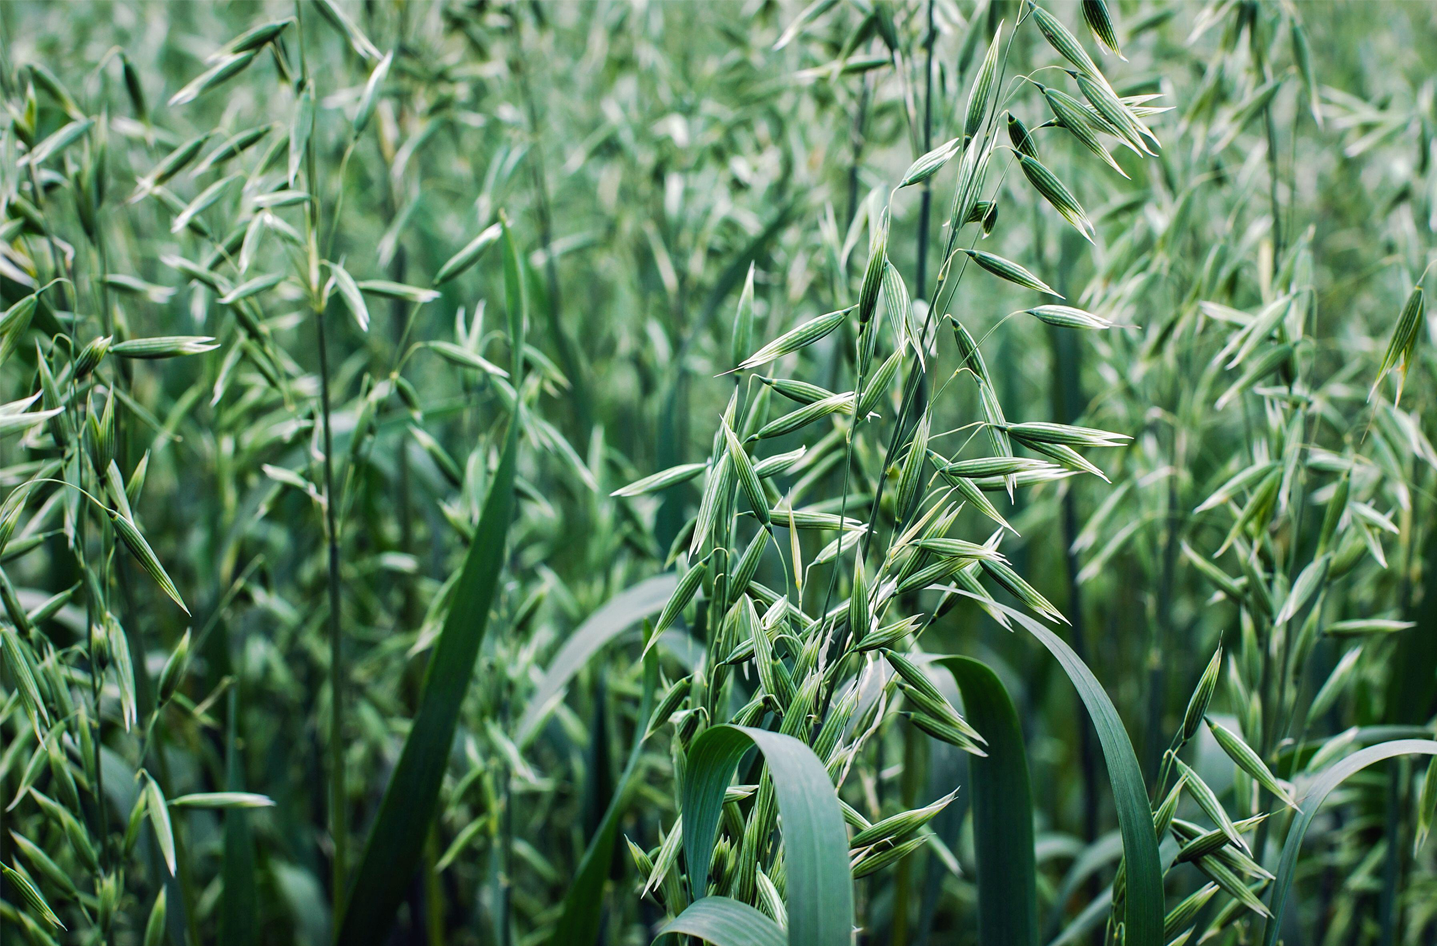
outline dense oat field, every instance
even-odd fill
[[[0,5],[0,932],[9,944],[644,946],[653,941],[731,946],[1431,944],[1437,935],[1437,515],[1437,365],[1424,297],[1437,276],[1437,5],[1276,0],[726,0],[717,3],[392,1],[11,3]]]

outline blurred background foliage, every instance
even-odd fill
[[[6,811],[0,858],[39,879],[69,932],[38,924],[8,885],[0,924],[35,942],[141,942],[158,891],[169,899],[160,934],[178,942],[321,943],[332,937],[333,812],[328,800],[335,653],[343,660],[341,831],[356,863],[418,704],[424,673],[518,398],[526,407],[507,563],[461,715],[422,867],[404,888],[392,942],[528,944],[545,941],[621,776],[644,686],[638,634],[623,636],[576,667],[569,687],[541,689],[563,643],[614,595],[670,568],[702,481],[633,499],[610,494],[643,475],[708,458],[716,422],[734,388],[733,315],[752,265],[753,345],[858,298],[870,225],[913,159],[961,133],[968,91],[993,33],[1025,12],[1008,0],[660,3],[369,2],[310,5],[236,75],[169,105],[233,36],[297,14],[287,3],[11,3],[1,4],[5,244],[0,293],[7,310],[58,276],[4,355],[4,400],[35,394],[39,358],[57,370],[94,337],[210,336],[214,349],[161,361],[107,358],[105,382],[69,408],[99,415],[115,397],[117,470],[135,488],[135,519],[191,612],[181,612],[108,535],[83,537],[89,507],[71,492],[36,482],[2,563],[22,610],[70,590],[42,619],[33,657],[74,693],[70,732],[39,743],[13,668],[6,669],[0,780]],[[1134,438],[1096,461],[1107,475],[1045,482],[1003,501],[1008,561],[1073,622],[1065,634],[1116,703],[1149,783],[1218,640],[1234,660],[1213,705],[1288,779],[1303,754],[1432,728],[1437,667],[1437,547],[1431,334],[1424,324],[1396,407],[1394,375],[1368,397],[1405,299],[1429,262],[1437,213],[1437,8],[1425,3],[1133,2],[1111,2],[1127,60],[1100,59],[1120,95],[1158,94],[1160,154],[1111,174],[1070,142],[1042,148],[1098,226],[1092,247],[1010,174],[983,249],[1019,261],[1115,328],[1083,334],[1008,315],[1034,294],[976,276],[948,304],[981,344],[1010,419],[1087,424]],[[1098,941],[1106,908],[1082,922],[1122,853],[1086,717],[1049,655],[965,601],[924,634],[925,651],[981,656],[1014,695],[1032,769],[1043,941]],[[1437,935],[1437,860],[1414,841],[1425,760],[1376,767],[1347,783],[1308,840],[1284,934],[1290,942],[1421,943]],[[966,757],[892,715],[868,746],[843,798],[871,820],[960,791],[931,827],[940,842],[856,882],[862,942],[977,942]],[[1306,486],[1284,487],[1264,580],[1284,596],[1304,567],[1343,470],[1361,507],[1342,521],[1360,553],[1326,593],[1324,622],[1413,622],[1322,633],[1286,691],[1242,640],[1249,618],[1192,559],[1212,560],[1233,525],[1226,504],[1194,512],[1228,478],[1290,450],[1295,411]],[[316,340],[299,205],[265,195],[312,187],[323,257],[354,276],[426,288],[465,245],[503,217],[515,247],[528,327],[524,384],[502,385],[517,298],[494,248],[427,297],[367,291],[367,331],[335,300]],[[1255,314],[1297,297],[1301,369],[1282,367],[1290,397],[1260,392],[1213,405],[1230,383],[1218,356]],[[941,177],[892,197],[887,251],[924,315],[951,184]],[[621,833],[652,857],[676,816],[674,756],[657,736],[639,757]],[[601,894],[603,942],[645,943],[665,916],[621,842]],[[170,807],[178,867],[171,879],[157,834],[124,827],[151,778],[166,798],[228,790],[263,794],[272,808]],[[64,445],[40,425],[0,444],[6,493],[38,476],[72,478]],[[232,162],[144,188],[163,158],[203,134],[201,156],[268,122],[274,127]],[[133,697],[113,673],[90,701],[98,604],[119,624],[133,659]],[[800,355],[804,380],[845,391],[857,328],[847,323]],[[1191,763],[1243,818],[1254,797],[1204,728]],[[302,47],[313,90],[312,168],[297,182],[291,154]],[[981,418],[975,387],[957,384],[931,407],[935,434]],[[1010,71],[1061,77],[1039,31],[1014,36]],[[326,515],[336,527],[343,640],[331,649]],[[38,167],[22,158],[67,123],[92,120],[83,137]],[[173,263],[240,256],[249,268],[217,285]],[[29,788],[67,804],[65,769],[90,856]],[[79,892],[45,879],[11,831],[44,847]],[[155,688],[178,646],[189,647],[170,701],[156,712]],[[691,672],[694,652],[658,647],[665,684]],[[321,384],[332,399],[333,484],[325,485]],[[1342,673],[1322,717],[1294,726],[1336,666]],[[943,331],[928,372],[941,381],[961,366]],[[281,274],[243,305],[219,301],[246,279]],[[1031,88],[1010,106],[1031,127],[1048,117]],[[813,473],[811,494],[838,497],[837,462]],[[235,185],[175,225],[208,186],[237,171]],[[883,477],[881,445],[859,443],[857,465]],[[1252,940],[1258,923],[1211,928],[1226,944]],[[764,562],[758,580],[784,588],[783,562]],[[1058,17],[1081,32],[1078,3],[1052,3]],[[1175,872],[1171,903],[1201,885]]]

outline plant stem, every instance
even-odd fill
[[[306,203],[306,216],[311,307],[316,329],[323,450],[324,506],[327,555],[329,674],[331,697],[328,749],[329,789],[329,824],[333,848],[332,867],[332,902],[337,916],[341,913],[346,882],[347,842],[344,813],[343,731],[345,678],[342,652],[340,562],[335,506],[328,341],[325,326],[326,305],[318,279],[318,237],[320,222],[314,137],[311,130],[306,142],[304,160],[307,189],[315,198]],[[305,54],[303,4],[296,2],[296,12],[302,83],[307,87],[311,83]]]

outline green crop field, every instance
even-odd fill
[[[0,1],[0,941],[6,946],[1199,946],[1431,946],[1437,935],[1437,351],[1424,293],[1437,287],[1437,4],[1415,0],[552,0]]]

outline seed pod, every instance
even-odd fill
[[[19,692],[20,700],[38,733],[39,725],[48,725],[49,717],[39,689],[33,652],[15,631],[7,627],[0,627],[0,652],[4,657],[4,662]]]
[[[1248,886],[1242,879],[1216,857],[1211,856],[1197,859],[1194,863],[1196,867],[1244,907],[1261,917],[1267,917],[1271,915],[1267,907]]]
[[[208,61],[217,61],[230,55],[259,49],[276,40],[295,20],[292,16],[283,19],[265,23],[252,28],[231,40],[219,50],[208,57]]]
[[[992,548],[956,538],[946,537],[919,538],[915,543],[918,548],[947,557],[959,558],[971,561],[983,559],[995,560],[999,557]]]
[[[1089,427],[1043,422],[1025,422],[1006,426],[1007,431],[1014,436],[1029,441],[1064,445],[1076,447],[1109,447],[1120,446],[1132,438],[1127,435]]]
[[[116,533],[145,570],[169,597],[184,610],[186,614],[190,613],[174,584],[144,537],[129,519],[114,512],[107,510]]]
[[[1017,155],[1024,174],[1040,194],[1091,244],[1094,227],[1075,197],[1067,187],[1041,162],[1019,151]]]
[[[649,854],[633,842],[626,834],[625,841],[637,872],[642,877],[648,878],[652,873],[655,865]]]
[[[847,616],[852,640],[858,640],[868,634],[872,616],[870,608],[868,584],[864,571],[862,552],[855,556],[855,564]]]
[[[753,307],[755,264],[751,261],[735,315],[731,334],[730,357],[733,364],[740,364],[751,347],[754,322]]]
[[[700,502],[693,534],[690,543],[690,555],[695,556],[708,540],[713,528],[719,517],[721,506],[727,503],[734,477],[731,460],[725,450],[710,468]]]
[[[140,831],[143,824],[147,806],[144,794],[139,792],[129,814],[124,839],[123,850],[128,854],[132,852],[139,838]]]
[[[217,181],[208,186],[188,204],[183,207],[175,216],[171,224],[171,233],[177,234],[190,227],[192,222],[221,199],[230,187],[243,179],[242,175],[232,174]]]
[[[1155,833],[1160,840],[1167,831],[1172,823],[1186,779],[1180,776],[1168,793],[1164,800],[1154,812],[1153,816]]]
[[[956,788],[953,792],[922,808],[902,812],[881,820],[863,828],[850,839],[850,849],[857,849],[885,843],[896,843],[908,837],[928,823],[957,796]]]
[[[1101,74],[1096,65],[1079,43],[1075,36],[1055,17],[1042,7],[1032,4],[1030,9],[1039,29],[1052,48],[1074,65],[1091,76],[1101,79]]]
[[[1220,887],[1215,883],[1209,883],[1188,896],[1170,911],[1164,921],[1163,942],[1170,943],[1192,923],[1196,920],[1198,914]],[[1085,0],[1084,11],[1093,0]]]
[[[1253,386],[1258,381],[1287,364],[1291,359],[1296,347],[1291,343],[1283,343],[1270,349],[1260,358],[1249,364],[1240,377],[1226,390],[1220,396],[1213,406],[1220,411],[1236,397]]]
[[[1214,830],[1200,835],[1185,843],[1178,852],[1175,859],[1175,863],[1184,863],[1196,860],[1202,857],[1213,855],[1228,844],[1228,837],[1220,830]]]
[[[857,709],[860,694],[858,686],[850,686],[834,699],[813,743],[814,754],[828,766],[834,759],[843,733],[852,721]]]
[[[1072,72],[1072,76],[1086,99],[1102,122],[1136,153],[1154,154],[1144,139],[1156,141],[1151,131],[1131,114],[1129,110],[1105,82],[1096,81],[1082,73]]]
[[[1347,508],[1351,482],[1351,474],[1348,470],[1338,482],[1334,493],[1326,507],[1318,541],[1317,552],[1320,555],[1328,550],[1338,527]]]
[[[1036,159],[1037,157],[1036,145],[1026,125],[1015,115],[1009,112],[1007,118],[1007,126],[1010,142],[1018,153]]]
[[[915,160],[905,173],[899,185],[900,188],[926,181],[944,167],[962,149],[963,137],[956,137],[944,143]]]
[[[1041,615],[1046,615],[1065,624],[1070,623],[1056,607],[1024,580],[1007,564],[990,558],[983,558],[980,564],[986,573],[1031,609]]]
[[[726,422],[722,422],[722,432],[737,479],[747,498],[754,513],[766,527],[770,525],[769,506],[762,484],[754,469],[752,460],[743,446]]]
[[[157,689],[160,705],[167,703],[176,690],[188,666],[191,636],[188,629],[169,657],[160,676]]]
[[[1246,853],[1250,853],[1246,843],[1237,830],[1230,817],[1221,805],[1212,789],[1185,763],[1180,758],[1174,757],[1174,763],[1185,778],[1188,785],[1188,795],[1209,818],[1218,825],[1224,834],[1234,845]]]
[[[115,434],[114,395],[113,390],[107,399],[103,413],[99,415],[89,410],[87,422],[90,430],[92,449],[92,461],[97,471],[107,471],[115,456]]]
[[[834,392],[815,384],[789,379],[768,378],[763,376],[758,376],[762,383],[788,398],[801,404],[810,404],[820,400],[834,396]]]
[[[800,325],[767,344],[741,362],[734,370],[747,370],[764,365],[782,356],[802,349],[824,337],[841,325],[849,312],[853,311],[853,306],[819,316]]]
[[[855,398],[853,392],[846,392],[805,406],[767,423],[747,439],[760,440],[789,433],[836,412],[846,414],[853,413]]]
[[[950,217],[949,226],[955,229],[970,218],[978,197],[983,173],[986,169],[996,143],[993,137],[989,136],[986,147],[977,147],[973,141],[966,144],[960,168]],[[947,269],[946,265],[940,272],[940,282]]]
[[[890,847],[886,846],[876,846],[854,860],[851,865],[853,879],[858,879],[874,873],[905,857],[928,840],[927,836],[919,835]]]
[[[875,223],[873,234],[870,240],[869,257],[861,290],[858,317],[860,326],[866,326],[875,311],[887,262],[886,249],[888,238],[889,214],[886,206]]]
[[[146,923],[143,941],[143,946],[160,946],[165,932],[166,906],[167,889],[162,887],[157,896]]]
[[[360,101],[353,124],[353,133],[356,138],[365,130],[377,106],[381,91],[393,60],[393,51],[385,55],[372,71]]]
[[[1002,32],[1001,22],[995,32],[984,59],[975,77],[969,96],[964,125],[965,138],[972,139],[982,127],[983,121],[990,103],[997,70],[999,44]]]
[[[942,471],[954,477],[969,478],[992,476],[1002,476],[1046,469],[1052,466],[1045,461],[1022,457],[982,457],[952,462],[941,467]]]
[[[1220,643],[1202,674],[1188,704],[1180,733],[1180,745],[1189,742],[1196,733],[1207,711],[1208,706],[1214,693],[1221,666],[1222,648]]]
[[[729,586],[729,603],[730,607],[744,594],[759,565],[770,538],[770,530],[759,530],[747,547],[733,571]]]
[[[1206,856],[1239,874],[1269,880],[1273,879],[1273,875],[1250,857],[1229,844],[1223,844]],[[1174,819],[1172,823],[1172,832],[1179,842],[1185,845],[1209,833],[1200,826],[1180,819]],[[1235,823],[1239,830],[1246,831],[1261,823],[1268,815],[1263,814]]]
[[[0,314],[0,336],[4,336],[7,351],[11,350],[28,327],[38,303],[38,293],[33,293],[21,298]]]
[[[613,497],[631,497],[658,491],[694,478],[706,468],[707,464],[702,462],[674,466],[643,478],[610,493]]]
[[[923,479],[924,461],[927,456],[930,431],[930,416],[926,411],[915,428],[910,447],[901,467],[895,497],[895,514],[898,522],[906,522],[918,497],[918,491]]]
[[[902,679],[905,694],[920,712],[914,715],[923,715],[960,733],[966,744],[976,746],[986,742],[942,695],[924,672],[902,655],[890,649],[882,649],[884,657]]]
[[[1082,104],[1065,92],[1039,84],[1039,88],[1053,113],[1065,129],[1087,149],[1124,178],[1129,177],[1098,138],[1092,120]]]
[[[326,261],[325,264],[330,271],[332,283],[361,332],[368,332],[370,319],[367,306],[356,282],[343,266],[331,261]]]
[[[78,891],[68,873],[61,869],[37,844],[12,829],[10,834],[16,848],[25,858],[28,864],[48,882],[60,890],[66,898],[74,899],[78,897]]]
[[[693,598],[707,572],[707,563],[700,562],[689,569],[680,580],[670,598],[661,612],[650,638],[650,647],[674,621]]]
[[[775,704],[781,710],[788,707],[794,696],[792,679],[783,663],[774,655],[769,634],[758,619],[751,599],[745,598],[736,605],[742,629],[739,633],[754,644],[754,664],[763,692],[772,698],[771,705]]]
[[[138,359],[158,359],[201,354],[219,348],[218,342],[213,337],[203,336],[162,336],[158,337],[132,339],[117,343],[111,347],[110,351],[117,356]]]
[[[986,756],[986,752],[976,743],[968,733],[946,721],[937,719],[919,711],[914,711],[909,716],[910,721],[919,729],[932,737],[978,756]]]
[[[904,638],[916,632],[924,623],[923,616],[910,616],[874,630],[855,644],[855,649],[861,653],[882,648],[890,648],[901,642]]]
[[[17,163],[20,167],[30,166],[37,169],[51,158],[59,154],[85,136],[94,125],[94,119],[86,118],[82,120],[72,121],[51,134],[28,151]]]
[[[814,722],[814,712],[816,707],[819,687],[823,681],[823,674],[811,671],[800,686],[795,687],[783,662],[778,662],[777,669],[786,686],[790,689],[792,695],[784,711],[780,727],[780,733],[800,739],[810,730]]]
[[[240,155],[259,142],[275,128],[275,124],[266,124],[253,127],[234,134],[205,156],[195,167],[192,173],[197,176]]]
[[[896,589],[901,593],[922,589],[947,579],[973,563],[963,559],[950,557],[943,558],[900,577]]]
[[[991,233],[996,224],[998,209],[997,200],[984,200],[973,203],[964,223],[982,223],[982,233],[985,238]]]
[[[0,553],[4,552],[13,535],[19,519],[25,508],[25,503],[31,488],[27,486],[21,486],[12,491],[0,505]]]
[[[666,724],[691,690],[694,676],[690,675],[679,679],[671,685],[655,708],[646,729],[645,738],[649,737],[662,726]]]
[[[145,773],[143,787],[141,793],[145,800],[146,813],[154,831],[157,842],[171,877],[175,875],[176,867],[174,837],[169,813],[165,798],[158,784],[149,774]]]
[[[963,248],[962,251],[982,268],[1004,279],[1029,289],[1062,298],[1062,296],[1025,268],[997,255],[974,249]]]
[[[433,286],[439,286],[455,278],[473,265],[488,248],[497,242],[502,234],[502,224],[494,223],[479,233],[473,240],[441,266],[433,281]]]
[[[136,504],[145,484],[150,454],[147,451],[133,470],[125,486],[125,493],[129,504]]]
[[[70,811],[51,798],[32,788],[29,793],[41,807],[50,820],[60,825],[72,849],[84,867],[96,874],[99,870],[99,863],[94,846],[87,831]]]
[[[97,919],[98,926],[102,929],[109,929],[121,896],[120,886],[114,872],[109,872],[100,877],[98,885],[98,896]]]
[[[1251,747],[1233,732],[1209,719],[1207,724],[1218,744],[1237,766],[1289,807],[1296,808],[1297,804],[1285,787],[1281,785],[1268,767]]]
[[[0,869],[6,881],[11,884],[30,909],[52,926],[62,929],[66,928],[51,908],[43,896],[30,880],[7,865],[0,865]]]
[[[102,667],[108,667],[110,663],[109,637],[106,625],[102,622],[91,623],[89,637],[90,651],[96,664]]]
[[[146,121],[148,117],[148,111],[146,98],[140,76],[129,57],[122,51],[119,55],[122,65],[123,80],[136,118],[142,121]]]
[[[379,51],[339,5],[332,0],[317,0],[315,7],[326,20],[345,38],[357,55],[368,62],[379,58]]]
[[[259,49],[252,49],[222,57],[213,66],[181,89],[169,99],[168,105],[172,107],[187,104],[202,94],[223,84],[247,68],[258,54]]]
[[[1401,361],[1401,368],[1397,393],[1393,405],[1399,403],[1403,387],[1423,321],[1425,308],[1423,291],[1420,285],[1414,287],[1404,305],[1368,397],[1369,402],[1386,375]]]

